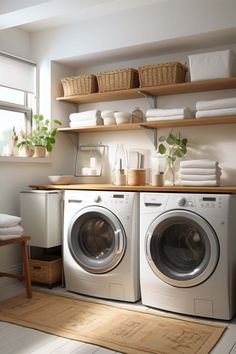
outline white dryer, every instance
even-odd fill
[[[72,191],[65,191],[64,210],[64,230],[63,257],[66,289],[74,292],[97,297],[134,302],[140,299],[139,266],[139,194],[134,192],[92,191]]]
[[[236,308],[236,195],[216,194],[141,193],[140,201],[140,275],[142,304],[149,306],[180,313],[229,320],[234,315]]]

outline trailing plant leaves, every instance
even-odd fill
[[[166,140],[165,136],[161,136],[159,139],[160,142],[164,142]]]
[[[162,144],[160,144],[158,148],[158,152],[163,155],[164,154],[166,153],[166,147]]]

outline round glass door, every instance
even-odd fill
[[[119,264],[124,254],[126,246],[126,238],[124,230],[121,223],[113,213],[102,207],[88,207],[81,210],[72,219],[69,229],[68,238],[68,243],[71,254],[76,262],[85,270],[91,273],[104,273],[108,272]]]
[[[182,210],[180,211],[173,210],[163,214],[156,218],[150,226],[146,236],[146,255],[149,265],[157,276],[165,282],[174,286],[183,287],[191,287],[203,282],[212,274],[217,264],[219,257],[219,246],[215,231],[213,229],[205,219],[192,212]]]

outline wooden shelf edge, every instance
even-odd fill
[[[84,95],[69,96],[65,97],[59,97],[55,99],[59,101],[79,104],[100,102],[116,100],[123,100],[128,99],[143,98],[142,92],[157,96],[178,94],[198,92],[214,90],[219,90],[236,88],[236,77],[230,77],[228,78],[223,78],[217,79],[188,82],[181,83],[168,85],[163,85],[152,87],[142,87],[125,90],[102,92],[104,93],[95,93]]]
[[[236,116],[220,116],[218,117],[194,118],[183,119],[175,120],[161,120],[153,122],[134,123],[130,124],[112,125],[102,126],[104,125],[98,126],[92,126],[76,128],[72,128],[68,127],[64,128],[59,128],[57,132],[70,133],[83,133],[88,132],[111,131],[120,131],[137,130],[142,128],[159,129],[157,128],[180,127],[203,126],[208,125],[231,124],[236,124]]]
[[[43,190],[44,189],[76,190],[95,190],[100,191],[104,190],[117,191],[132,191],[145,192],[149,191],[164,192],[184,192],[189,193],[187,192],[206,193],[236,193],[236,186],[218,186],[214,187],[204,186],[183,186],[179,185],[171,186],[156,187],[150,185],[140,186],[117,186],[109,184],[81,184],[59,185],[53,185],[45,184],[43,185],[31,185],[28,187],[35,189]]]

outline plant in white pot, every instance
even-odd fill
[[[41,114],[36,114],[33,116],[34,122],[34,128],[31,133],[30,138],[31,142],[34,147],[34,157],[45,157],[46,151],[51,153],[52,149],[52,145],[56,142],[55,138],[57,133],[57,128],[51,128],[49,127],[49,123],[50,123],[48,119],[44,119],[44,116]],[[53,119],[52,122],[56,124],[61,125],[60,121],[56,119]]]

